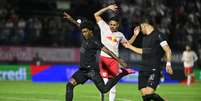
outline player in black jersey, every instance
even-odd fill
[[[114,78],[108,81],[108,82],[106,85],[100,75],[98,66],[96,62],[96,56],[97,50],[101,49],[102,48],[107,53],[111,52],[109,51],[106,50],[108,49],[102,47],[100,43],[93,33],[94,33],[94,31],[93,24],[88,21],[80,24],[78,23],[74,20],[66,13],[64,13],[64,18],[66,18],[79,27],[81,31],[82,35],[81,34],[82,40],[81,39],[80,57],[80,66],[79,70],[74,73],[71,79],[67,84],[66,89],[66,101],[72,101],[73,97],[73,91],[74,87],[80,84],[84,84],[88,79],[92,80],[98,89],[101,93],[105,93],[109,91],[122,77],[128,74],[129,74],[130,71],[128,71],[125,69],[121,69],[121,72]],[[111,54],[113,53],[109,53]]]
[[[141,31],[143,34],[142,48],[137,48],[130,45],[127,47],[129,48],[135,52],[142,55],[142,67],[139,73],[138,82],[138,86],[142,96],[143,100],[144,101],[152,101],[150,100],[159,101],[165,101],[164,99],[157,94],[155,92],[156,88],[160,81],[162,67],[161,69],[161,60],[165,53],[167,63],[166,64],[166,70],[169,74],[173,74],[172,68],[171,65],[171,50],[167,42],[167,40],[165,34],[162,33],[155,30],[153,26],[148,22],[144,22],[134,29],[134,33],[133,37],[129,41],[129,43],[133,43],[135,39]]]

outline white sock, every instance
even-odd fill
[[[188,75],[187,78],[187,86],[190,86],[191,82],[191,75]]]
[[[116,93],[116,85],[112,87],[109,93],[109,101],[115,101]]]

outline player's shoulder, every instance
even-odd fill
[[[156,35],[159,39],[159,40],[163,41],[161,40],[167,40],[167,36],[168,38],[167,34],[163,33],[159,31],[154,32],[156,33]]]
[[[118,31],[116,32],[115,33],[115,34],[123,36],[121,35],[125,36],[124,35],[122,32]]]

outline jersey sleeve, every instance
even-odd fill
[[[126,42],[127,42],[127,40],[123,34],[124,33],[121,33],[122,37],[121,42],[120,40],[121,43]]]
[[[158,37],[161,47],[168,45],[167,38],[167,36],[165,34],[161,33],[160,34],[159,32]]]
[[[100,29],[101,33],[101,35],[103,35],[107,34],[112,33],[109,27],[109,26],[105,21],[101,20],[97,23]]]

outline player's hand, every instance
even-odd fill
[[[64,13],[64,19],[71,19],[72,18],[68,13],[64,12],[63,15]]]
[[[109,9],[115,12],[118,10],[118,6],[115,4],[111,5],[109,5],[108,8]]]
[[[171,75],[173,75],[173,71],[171,65],[170,66],[166,66],[166,72]]]
[[[135,36],[138,36],[140,32],[140,26],[138,26],[134,28],[133,32]]]

